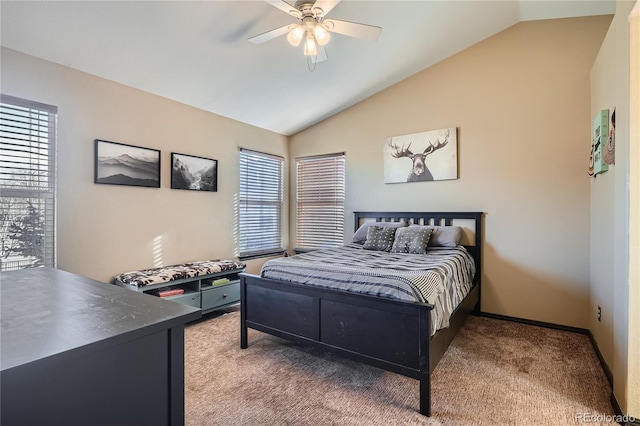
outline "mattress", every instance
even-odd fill
[[[352,243],[336,248],[318,250],[289,257],[273,259],[263,265],[261,273],[262,277],[317,287],[329,288],[412,302],[433,304],[431,333],[448,326],[451,314],[471,289],[475,268],[473,258],[464,247],[429,247],[426,254],[393,253],[363,249],[359,244]]]

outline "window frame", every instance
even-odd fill
[[[14,185],[6,186],[4,179],[4,175],[0,172],[0,199],[11,198],[30,200],[34,199],[41,200],[42,211],[44,226],[44,239],[42,243],[42,259],[33,261],[30,265],[26,263],[22,264],[18,263],[15,267],[8,266],[9,262],[0,260],[0,270],[4,271],[39,266],[57,267],[57,231],[56,227],[57,207],[56,151],[57,145],[57,117],[58,107],[12,96],[0,94],[0,103],[3,107],[0,115],[4,123],[14,121],[16,127],[11,128],[9,123],[3,125],[1,142],[3,150],[7,152],[13,151],[18,153],[14,160],[0,157],[7,166],[1,166],[0,171],[10,169],[10,163],[20,164],[20,154],[28,153],[29,160],[23,170],[46,173],[46,179],[37,179],[37,185],[18,188]],[[46,136],[42,136],[44,126],[38,124],[27,125],[29,119],[19,120],[11,118],[23,116],[10,113],[10,109],[19,110],[33,110],[32,116],[47,116]],[[29,146],[29,142],[42,145],[46,143],[46,154],[33,153],[41,148]],[[46,157],[46,168],[38,168],[37,161],[38,156]],[[0,230],[2,240],[5,238],[4,230]],[[36,139],[47,139],[44,143]],[[17,141],[12,146],[12,141]],[[30,206],[32,201],[27,201]],[[31,125],[35,126],[30,130]]]
[[[240,148],[239,157],[239,180],[237,226],[238,243],[237,252],[239,260],[246,260],[271,256],[283,255],[285,251],[283,238],[284,220],[284,157],[254,150]],[[260,168],[254,168],[264,173],[261,177],[251,182],[247,180],[250,174],[249,162],[257,161],[263,161]],[[259,241],[253,243],[253,249],[248,242],[249,237],[257,237]],[[243,232],[244,221],[249,221],[252,228]],[[264,177],[278,178],[276,182],[270,181]],[[247,212],[247,217],[243,217],[243,211]],[[270,225],[265,230],[265,224]],[[246,233],[253,232],[252,236]],[[268,190],[265,191],[265,184]]]
[[[346,156],[344,152],[296,158],[296,232],[295,251],[299,253],[311,250],[336,247],[344,244],[345,207],[346,193]],[[319,215],[328,219],[326,226],[315,222],[322,222],[315,217],[312,223],[306,223],[305,217]],[[335,188],[332,193],[326,190],[327,186]],[[304,167],[308,168],[306,172],[300,169]],[[342,175],[336,178],[338,172]],[[313,176],[313,181],[307,178]]]

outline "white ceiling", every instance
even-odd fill
[[[380,26],[383,30],[377,42],[371,43],[335,34],[326,48],[329,60],[317,64],[314,72],[309,71],[301,49],[290,46],[283,36],[259,46],[247,42],[247,38],[293,22],[292,17],[262,1],[2,1],[0,5],[1,23],[0,43],[6,47],[127,85],[227,117],[285,135],[292,135],[520,21],[615,13],[615,0],[526,1],[507,0],[495,1],[362,1],[344,0],[327,15],[331,18]]]

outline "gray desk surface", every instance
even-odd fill
[[[181,324],[200,318],[202,313],[198,309],[97,281],[53,268],[34,268],[0,273],[0,313],[1,325],[0,366],[2,371],[35,361],[57,356],[72,350],[79,354],[83,351],[92,352]]]

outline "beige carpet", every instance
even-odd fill
[[[454,341],[432,375],[432,417],[428,418],[418,414],[418,381],[316,350],[295,345],[253,330],[249,330],[249,348],[239,349],[239,311],[224,314],[187,326],[185,340],[185,420],[187,426],[214,425],[521,425],[576,425],[576,414],[613,415],[609,400],[611,390],[587,336],[488,318],[471,317]]]

